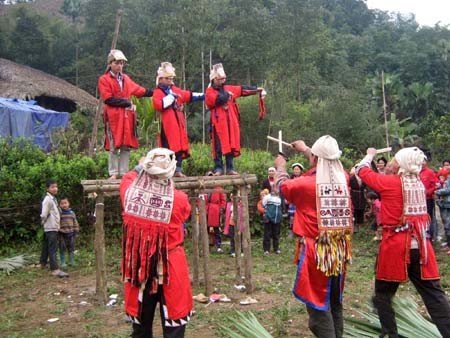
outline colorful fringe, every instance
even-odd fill
[[[337,276],[341,274],[345,271],[345,265],[347,262],[351,263],[352,256],[351,237],[351,229],[341,230],[324,231],[320,233],[316,240],[315,246],[316,252],[316,259],[317,269],[323,272],[327,277],[332,276]]]
[[[123,241],[122,246],[123,256],[121,269],[123,280],[129,282],[134,286],[139,287],[143,282],[147,281],[152,283],[152,288],[151,293],[157,293],[158,279],[157,266],[159,261],[162,260],[163,268],[163,283],[167,285],[169,281],[168,266],[168,252],[167,248],[168,240],[168,229],[167,225],[153,225],[133,223],[132,222],[123,224]]]

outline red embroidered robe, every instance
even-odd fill
[[[284,181],[281,185],[280,189],[282,194],[285,199],[296,206],[293,228],[293,232],[298,236],[302,237],[304,241],[300,248],[298,266],[296,278],[293,290],[294,296],[305,304],[318,310],[329,311],[329,302],[331,290],[331,277],[327,277],[323,272],[317,269],[316,256],[315,241],[319,234],[317,222],[316,189],[316,168],[312,168],[302,176],[298,178]],[[344,289],[345,273],[340,276],[341,295],[340,298],[342,302],[342,294]]]
[[[216,158],[215,141],[216,132],[220,141],[222,152],[224,155],[232,153],[234,157],[240,156],[240,112],[236,99],[243,96],[253,95],[257,93],[257,90],[245,90],[240,86],[228,85],[224,85],[223,89],[231,94],[227,102],[221,105],[217,105],[217,97],[219,94],[219,90],[211,86],[207,88],[205,95],[205,103],[207,107],[211,112],[211,125],[212,129],[211,133],[212,143],[212,149],[214,158]]]
[[[211,193],[207,201],[207,222],[208,226],[218,227],[220,224],[220,210],[225,209],[226,205],[226,196],[223,192],[223,190],[220,186],[213,189],[218,191]]]
[[[122,146],[126,146],[137,149],[138,147],[138,139],[135,131],[136,125],[136,113],[128,110],[122,107],[115,107],[105,104],[103,117],[106,131],[106,124],[109,123],[111,129],[114,142],[114,147],[117,149]],[[123,86],[122,90],[116,78],[115,79],[109,71],[101,76],[98,81],[98,86],[101,97],[103,101],[113,97],[119,98],[130,99],[132,96],[141,97],[145,94],[146,90],[145,88],[140,86],[130,79],[132,78],[123,73]],[[105,140],[104,144],[105,150],[110,150],[110,143],[107,135],[105,132]]]
[[[153,105],[155,110],[161,113],[161,127],[167,139],[169,145],[169,149],[177,153],[181,151],[183,158],[188,158],[190,155],[186,122],[183,109],[183,104],[191,102],[192,96],[192,91],[183,90],[173,85],[171,87],[172,92],[178,96],[173,104],[164,109],[163,106],[163,99],[167,94],[159,87],[154,90],[153,95]],[[162,141],[160,136],[159,139],[159,146],[162,147]]]
[[[417,238],[418,232],[413,225],[411,230],[395,232],[395,227],[403,224],[403,190],[400,176],[396,175],[385,175],[374,172],[368,168],[362,168],[359,172],[359,176],[363,182],[379,193],[381,197],[381,203],[380,218],[383,228],[382,240],[380,244],[376,269],[376,278],[381,280],[401,282],[405,282],[408,280],[407,267],[409,263],[409,256],[411,241],[411,236],[416,236],[420,246],[421,239]],[[421,271],[422,279],[429,280],[439,279],[439,273],[433,248],[430,241],[426,239],[426,248],[422,248],[421,253],[422,264],[421,265]],[[423,262],[425,249],[427,253],[427,263]]]
[[[162,224],[127,214],[123,205],[123,226],[124,230],[123,241],[123,254],[121,270],[124,281],[125,310],[128,315],[139,318],[141,309],[139,300],[138,300],[140,285],[149,279],[154,268],[152,257],[156,252],[161,255],[168,254],[167,265],[169,271],[164,271],[163,291],[168,313],[168,319],[174,320],[186,317],[192,311],[192,294],[189,276],[188,266],[183,246],[184,236],[184,228],[183,223],[190,215],[191,207],[187,195],[183,192],[175,189],[171,218],[169,224]],[[123,204],[125,198],[126,192],[138,175],[135,171],[130,171],[122,178],[120,186],[120,193]]]

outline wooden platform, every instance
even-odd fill
[[[242,201],[242,221],[243,225],[242,238],[242,250],[244,254],[244,274],[241,268],[241,233],[235,230],[235,239],[236,255],[235,259],[236,275],[236,283],[240,284],[242,280],[242,275],[245,275],[245,284],[247,293],[252,293],[254,289],[252,278],[252,270],[251,247],[248,202],[248,193],[250,186],[257,183],[257,176],[253,174],[243,174],[230,176],[200,176],[177,178],[173,178],[176,188],[184,191],[190,196],[191,210],[191,219],[197,219],[196,209],[199,194],[212,192],[213,188],[221,187],[226,191],[233,191],[233,209],[238,210],[238,197]],[[115,196],[119,195],[120,180],[102,179],[104,180],[85,180],[81,181],[85,193],[90,194],[96,193],[96,204],[95,213],[96,217],[94,246],[96,258],[96,295],[99,302],[106,303],[107,299],[106,276],[104,220],[104,210],[105,196]],[[199,252],[201,247],[202,253],[205,290],[205,294],[211,294],[213,289],[209,269],[209,240],[207,230],[207,218],[204,198],[199,201],[199,222],[192,222],[193,262],[193,282],[195,287],[199,287],[199,265],[200,257]],[[234,224],[239,224],[238,218],[240,213],[234,213]]]
[[[220,186],[224,188],[232,186],[252,185],[257,183],[257,176],[254,174],[240,174],[242,175],[225,176],[197,176],[178,178],[173,178],[176,188],[184,191],[194,189],[201,190],[208,189],[212,189],[215,187]],[[120,183],[120,179],[113,180],[105,179],[100,180],[82,180],[81,183],[85,192],[88,193],[94,192],[98,193],[103,192],[111,192],[119,190]]]

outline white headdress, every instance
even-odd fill
[[[176,76],[175,69],[171,63],[169,62],[162,62],[160,66],[157,71],[156,84],[157,85],[158,85],[159,79],[165,77],[174,77]]]
[[[128,61],[123,52],[117,49],[114,49],[110,51],[107,58],[107,63],[109,64],[113,62],[114,61],[120,61],[120,60],[124,61]]]
[[[317,249],[317,267],[328,276],[343,273],[345,266],[345,262],[351,260],[351,240],[349,236],[352,229],[351,199],[349,193],[346,174],[340,161],[341,152],[335,139],[327,134],[319,138],[311,148],[311,152],[318,157],[316,172],[316,188],[317,210],[317,217],[319,232],[319,236],[316,243]]]
[[[219,63],[214,65],[213,66],[210,72],[210,81],[213,81],[213,79],[218,78],[216,77],[225,78],[226,76],[222,63]]]
[[[149,175],[157,177],[159,179],[167,179],[171,178],[174,174],[176,167],[176,161],[175,157],[174,152],[168,149],[164,148],[155,148],[148,152],[143,164],[143,170],[147,172]]]
[[[395,154],[395,158],[398,163],[400,167],[399,174],[409,174],[418,175],[422,168],[422,161],[427,158],[424,153],[417,147],[407,147],[409,148],[404,148],[400,150]]]

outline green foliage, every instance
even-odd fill
[[[244,313],[237,310],[233,319],[229,318],[229,321],[233,322],[234,329],[227,326],[221,325],[221,331],[227,334],[228,337],[235,338],[271,338],[273,337],[261,324],[252,312]]]
[[[443,160],[450,157],[450,140],[449,136],[450,132],[449,128],[450,124],[450,114],[446,114],[436,119],[430,116],[425,119],[423,124],[420,125],[419,128],[423,128],[428,127],[430,132],[426,134],[422,142],[427,145],[434,157],[438,156],[440,157],[436,158],[440,165]]]
[[[24,266],[27,263],[28,259],[25,255],[19,255],[14,257],[1,259],[0,262],[0,270],[2,270],[8,275],[13,271]]]
[[[138,114],[138,133],[141,146],[149,148],[153,148],[157,146],[157,136],[160,132],[160,127],[161,129],[159,118],[158,119],[153,106],[152,99],[147,97],[139,99],[135,97],[132,97],[132,102],[136,105],[136,109]]]
[[[0,141],[0,189],[2,193],[0,197],[0,240],[10,241],[14,239],[28,240],[34,237],[40,226],[39,214],[41,201],[45,193],[45,181],[50,178],[57,180],[59,188],[59,194],[68,196],[75,210],[81,210],[83,203],[83,195],[80,181],[84,179],[93,179],[106,176],[107,153],[99,153],[95,159],[90,157],[72,153],[70,158],[62,154],[45,155],[38,147],[33,145],[28,141],[20,139],[11,141],[3,138]],[[83,214],[79,215],[83,220]]]
[[[402,148],[406,146],[411,146],[415,144],[419,137],[414,133],[417,128],[416,124],[412,122],[410,117],[401,120],[401,121],[397,120],[396,116],[392,113],[388,122],[388,127],[391,140],[391,145],[398,148]]]
[[[323,0],[311,1],[229,1],[183,0],[164,2],[153,0],[64,0],[58,12],[67,17],[37,12],[30,3],[12,6],[0,19],[0,56],[35,67],[78,83],[82,88],[96,95],[97,78],[105,70],[107,53],[111,44],[117,10],[123,9],[117,48],[122,49],[129,59],[125,71],[137,82],[147,87],[154,87],[155,70],[161,61],[170,60],[177,69],[177,83],[180,87],[201,91],[203,66],[206,86],[209,63],[223,62],[230,83],[264,86],[267,90],[267,118],[263,122],[257,119],[258,104],[256,97],[240,98],[242,144],[251,149],[266,149],[265,136],[282,129],[287,140],[304,139],[310,143],[322,134],[330,134],[336,137],[342,147],[363,151],[369,146],[385,145],[381,73],[385,73],[385,95],[388,114],[394,113],[400,121],[411,116],[411,122],[420,125],[423,120],[444,115],[449,110],[450,82],[448,75],[450,29],[444,26],[420,27],[414,19],[368,9],[364,2],[353,0],[343,2]],[[152,123],[150,100],[142,100],[143,111],[139,113],[141,142],[146,146],[154,145],[157,126]],[[186,107],[190,140],[194,142],[202,140],[204,127],[198,103]],[[422,126],[414,133],[424,140],[432,129]]]
[[[418,304],[410,297],[398,297],[394,299],[394,307],[395,311],[399,337],[418,338],[437,338],[441,336],[436,326],[431,322],[423,317],[418,311]],[[379,337],[381,326],[377,315],[367,305],[368,309],[367,311],[356,311],[365,319],[363,320],[355,318],[346,318],[346,321],[350,324],[345,326],[345,335],[348,337]]]

